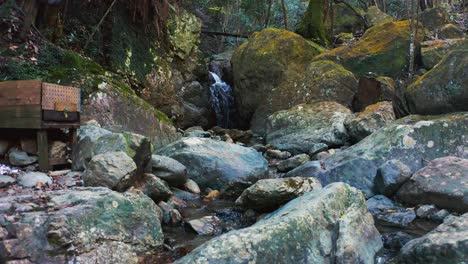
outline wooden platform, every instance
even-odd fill
[[[26,129],[35,131],[37,139],[39,163],[41,170],[49,170],[50,166],[59,164],[67,161],[59,160],[49,160],[48,153],[48,130],[53,129],[71,129],[71,135],[70,142],[76,138],[76,130],[79,126],[80,122],[80,90],[77,88],[57,85],[43,82],[40,80],[22,80],[20,81],[10,81],[0,82],[0,128]]]

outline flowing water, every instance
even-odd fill
[[[231,86],[222,80],[217,74],[213,72],[209,72],[211,76],[215,82],[210,87],[210,100],[213,107],[216,113],[217,125],[224,128],[232,128],[233,126],[234,97],[233,92]]]

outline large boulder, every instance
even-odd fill
[[[147,166],[151,158],[151,144],[149,139],[141,135],[128,132],[119,133],[115,133],[99,127],[91,125],[87,125],[80,128],[78,131],[77,143],[73,149],[71,157],[72,161],[72,168],[75,170],[82,170],[86,169],[91,159],[96,155],[108,152],[112,152],[123,151],[134,160],[140,172]]]
[[[158,217],[158,209],[152,200],[142,194],[118,193],[105,188],[77,188],[68,190],[44,192],[40,195],[15,195],[0,198],[0,204],[10,203],[10,208],[3,212],[6,217],[10,217],[15,220],[11,222],[2,221],[0,228],[1,233],[0,242],[0,262],[55,263],[139,263],[139,257],[149,254],[163,244],[163,235]],[[15,212],[18,208],[22,208],[20,213]]]
[[[367,30],[361,39],[353,45],[340,47],[323,53],[316,57],[316,59],[324,59],[335,60],[343,64],[345,68],[351,71],[358,76],[363,76],[367,74],[372,73],[382,76],[386,76],[394,78],[398,77],[405,73],[408,63],[408,58],[407,54],[410,43],[410,21],[399,21],[397,22],[389,22],[377,25]],[[422,29],[416,39],[416,47],[423,39]]]
[[[82,121],[85,122],[91,120],[95,120],[104,127],[115,132],[127,131],[143,135],[149,138],[155,147],[159,148],[172,142],[179,138],[174,127],[168,117],[163,113],[156,109],[139,97],[132,91],[112,87],[105,83],[101,83],[101,89],[91,94],[86,98],[84,98],[82,114]]]
[[[400,119],[370,135],[355,145],[328,158],[307,163],[289,172],[286,176],[314,177],[319,179],[324,186],[332,182],[345,182],[360,189],[369,197],[376,194],[376,180],[377,170],[386,160],[398,159],[410,168],[413,173],[422,168],[426,160],[431,160],[449,155],[466,158],[468,157],[466,150],[467,140],[465,135],[468,128],[468,113],[454,113],[440,116],[421,116],[413,115]]]
[[[114,190],[120,191],[124,191],[130,187],[134,183],[137,169],[137,167],[133,160],[125,153],[120,151],[121,152],[108,152],[94,156],[91,160],[83,175],[83,179],[85,186],[98,186],[107,187]]]
[[[421,43],[421,57],[423,65],[427,70],[431,69],[440,62],[447,53],[463,45],[467,45],[468,43],[462,37],[457,39],[451,39],[441,40],[443,39],[425,41]]]
[[[366,107],[363,112],[358,113],[354,118],[346,119],[345,126],[348,131],[350,138],[353,142],[358,142],[369,135],[375,132],[381,128],[391,123],[396,119],[392,104],[393,102],[385,101]]]
[[[465,214],[459,217],[452,217],[436,228],[436,229],[421,237],[410,241],[401,249],[400,256],[398,259],[398,263],[418,264],[429,263],[465,263],[468,258],[468,214]]]
[[[367,11],[367,12],[364,17],[365,17],[367,23],[370,27],[375,26],[382,23],[391,22],[394,20],[393,17],[380,10],[378,6],[370,6]]]
[[[409,113],[430,115],[447,113],[459,111],[468,111],[468,105],[468,76],[465,71],[468,66],[468,56],[466,56],[468,49],[462,49],[449,52],[440,63],[417,80],[403,91],[403,99],[406,103],[407,110]]]
[[[175,263],[314,263],[373,263],[375,255],[382,247],[380,235],[374,226],[372,216],[368,213],[364,197],[358,190],[342,183],[335,183],[324,188],[309,192],[298,198],[288,203],[280,209],[269,215],[250,227],[244,229],[233,231],[213,239],[199,247]]]
[[[334,100],[346,105],[350,104],[356,88],[357,83],[352,74],[339,65],[329,62],[311,64],[312,59],[323,50],[314,43],[306,40],[295,33],[279,29],[269,28],[252,35],[247,42],[242,45],[235,51],[232,60],[237,107],[242,125],[247,128],[251,119],[252,130],[262,130],[266,117],[276,111],[287,109],[295,105],[316,100]]]
[[[187,176],[187,171],[186,167],[176,160],[165,156],[152,155],[151,162],[151,172],[156,176],[162,179],[168,183],[172,186],[177,187],[183,186],[187,181],[188,177]]]
[[[266,179],[260,180],[250,187],[245,190],[240,197],[236,200],[236,204],[246,208],[253,209],[260,212],[270,212],[276,209],[282,205],[308,192],[318,189],[322,187],[318,180],[311,178],[292,177],[294,178],[274,179]]]
[[[331,28],[333,25],[333,32],[336,36],[341,33],[356,33],[364,30],[366,26],[364,20],[360,17],[364,17],[365,13],[364,11],[358,8],[354,8],[354,10],[350,8],[346,4],[342,3],[338,3],[333,5],[333,22],[330,15],[326,17],[328,18],[324,21],[327,28]]]
[[[260,132],[264,132],[265,122],[269,115],[278,110],[284,110],[302,103],[312,103],[333,100],[347,107],[351,108],[353,98],[357,90],[358,83],[353,74],[342,66],[334,62],[327,60],[311,62],[305,69],[304,76],[286,89],[277,89],[266,95],[270,98],[256,110],[251,122],[251,128],[255,131]]]
[[[173,194],[171,190],[169,185],[164,181],[152,174],[146,174],[141,175],[133,187],[141,191],[150,198],[157,203],[161,201],[167,201]]]
[[[302,153],[307,153],[318,144],[325,144],[329,146],[340,146],[345,144],[348,139],[348,134],[344,125],[345,121],[352,116],[352,112],[347,108],[335,102],[325,101],[312,104],[301,104],[290,109],[276,112],[268,118],[266,130],[266,142],[281,150],[287,151],[295,154]]]
[[[221,190],[232,184],[237,185],[250,185],[259,179],[264,177],[267,170],[267,162],[260,153],[251,148],[244,147],[234,144],[227,143],[210,139],[200,138],[185,138],[166,146],[155,154],[167,156],[183,164],[187,169],[188,176],[203,188],[209,188]]]
[[[440,208],[447,209],[463,213],[468,212],[468,159],[464,159],[455,157],[444,157],[431,161],[428,165],[417,172],[398,190],[397,197],[403,202],[414,205],[419,204],[433,204]]]

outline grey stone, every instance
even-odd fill
[[[9,150],[9,156],[8,154],[10,164],[16,166],[25,166],[30,165],[38,161],[38,160],[37,156],[28,156],[28,154],[27,153],[16,148],[13,148]]]
[[[381,195],[378,195],[371,198],[367,201],[368,211],[373,215],[376,222],[383,226],[398,227],[407,227],[416,218],[416,214],[413,209],[407,209],[395,204],[395,203],[386,197]]]
[[[396,159],[401,160],[414,172],[422,168],[425,161],[447,156],[454,156],[468,159],[466,148],[468,140],[464,133],[468,130],[468,113],[462,112],[436,116],[423,116],[413,115],[400,119],[372,134],[356,144],[328,158],[317,161],[311,161],[287,173],[285,177],[314,177],[320,180],[324,186],[332,182],[345,182],[363,191],[367,197],[371,197],[377,193],[375,183],[378,168],[388,160]]]
[[[23,138],[20,140],[20,144],[21,150],[22,150],[31,155],[37,155],[37,143],[35,139],[27,138]]]
[[[424,263],[465,263],[468,258],[468,214],[465,214],[459,217],[454,217],[446,221],[435,229],[422,237],[409,241],[401,250],[400,254],[399,263],[423,264]]]
[[[323,143],[318,143],[314,145],[313,145],[311,149],[310,149],[308,153],[311,157],[321,152],[327,151],[328,149],[328,145]]]
[[[345,123],[345,126],[348,131],[350,138],[353,142],[358,142],[369,135],[375,132],[381,128],[391,123],[396,119],[395,114],[393,110],[392,102],[388,101],[384,101],[366,107],[363,111],[359,113],[353,118],[348,119]]]
[[[40,195],[49,203],[46,208],[38,207],[31,211],[14,215],[15,223],[9,226],[7,236],[0,241],[0,256],[10,262],[19,261],[34,263],[63,263],[69,261],[73,263],[139,263],[139,257],[155,250],[163,244],[163,235],[160,224],[157,218],[157,207],[152,200],[142,194],[122,193],[114,192],[106,188],[76,188],[60,191],[47,191]],[[0,204],[5,202],[12,203],[14,208],[18,208],[32,200],[19,194],[0,198]]]
[[[352,115],[351,111],[347,108],[335,102],[330,102],[320,102],[312,104],[303,104],[295,106],[290,109],[277,112],[268,117],[266,128],[266,142],[281,150],[287,151],[293,154],[307,153],[314,148],[316,144],[331,146],[340,146],[345,144],[348,139],[348,134],[344,124],[345,120],[349,119]]]
[[[436,206],[432,205],[421,205],[416,211],[416,215],[420,218],[430,218],[430,216],[439,211]]]
[[[164,181],[152,174],[143,174],[139,179],[134,185],[135,188],[140,190],[154,201],[157,203],[161,201],[167,201],[168,198],[173,195],[172,191],[170,189],[169,185]]]
[[[18,184],[24,187],[31,188],[29,187],[34,187],[38,184],[48,184],[48,185],[52,184],[52,180],[47,174],[39,172],[27,172],[19,175],[18,179]]]
[[[468,211],[468,181],[468,159],[453,157],[443,157],[431,161],[428,165],[417,172],[401,187],[396,196],[402,201],[409,204],[433,204],[442,209],[446,209],[464,213]]]
[[[188,221],[189,226],[196,232],[200,235],[215,235],[218,230],[221,222],[219,218],[215,216],[206,216],[199,219],[196,219]]]
[[[400,250],[404,245],[414,238],[414,237],[407,233],[400,231],[396,232],[388,233],[381,236],[384,243],[384,248],[396,250]]]
[[[197,183],[194,181],[190,179],[188,179],[184,185],[184,188],[190,192],[194,193],[195,194],[200,194],[201,192],[201,191]]]
[[[2,156],[6,154],[8,150],[9,145],[10,145],[8,141],[6,140],[1,140],[0,138],[0,156]]]
[[[265,151],[265,156],[270,159],[277,159],[284,160],[289,158],[293,155],[291,153],[287,151],[283,151],[274,149],[269,149]]]
[[[6,175],[0,175],[0,188],[2,188],[13,184],[17,181],[14,178]]]
[[[283,161],[282,161],[277,164],[277,167],[278,171],[283,172],[287,172],[306,163],[306,162],[310,161],[310,157],[306,154],[300,154]]]
[[[203,189],[208,187],[214,189],[220,190],[228,184],[243,184],[255,182],[266,174],[267,168],[267,162],[262,155],[253,149],[210,139],[196,138],[185,138],[166,146],[155,154],[167,156],[176,160],[186,166],[189,177],[196,182]]]
[[[246,189],[236,201],[236,205],[238,205],[248,209],[253,209],[260,212],[270,212],[276,209],[282,205],[308,192],[318,189],[322,187],[318,180],[312,178],[308,178],[292,177],[294,178],[274,179],[268,179],[260,180],[250,187]]]
[[[398,190],[412,175],[411,169],[399,160],[390,160],[381,165],[377,171],[376,180],[375,178],[376,183],[375,184],[378,192],[386,196],[391,197],[395,194]]]
[[[114,190],[120,191],[124,191],[130,187],[135,180],[135,174],[137,167],[133,160],[124,152],[108,152],[94,156],[89,163],[85,172],[83,175],[83,179],[85,186],[98,186],[107,187]]]
[[[375,255],[382,247],[380,236],[374,225],[372,217],[367,211],[364,196],[356,189],[342,183],[334,183],[322,189],[313,191],[291,201],[280,209],[266,216],[251,227],[229,232],[213,239],[199,247],[174,263],[220,263],[260,263],[328,263],[333,259],[334,263],[373,263]]]
[[[152,155],[151,160],[151,170],[153,174],[169,183],[171,186],[178,187],[183,186],[186,182],[188,178],[187,175],[187,171],[186,167],[176,160],[165,156]]]

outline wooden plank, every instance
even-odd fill
[[[64,122],[79,122],[79,113],[77,112],[64,112],[56,111],[44,110],[43,113],[43,120],[45,121]]]
[[[36,129],[41,128],[42,111],[40,105],[24,105],[20,106],[0,106],[0,128],[13,128]]]
[[[63,102],[56,102],[55,105],[55,111],[59,111],[64,112],[64,111],[71,112],[79,112],[79,108],[77,103]]]
[[[48,150],[48,145],[47,130],[39,130],[38,129],[37,134],[38,154],[39,166],[41,170],[45,172],[49,171],[50,168]]]
[[[42,128],[46,129],[51,128],[61,129],[62,128],[78,128],[80,127],[80,123],[78,122],[44,122],[46,121],[42,122]]]
[[[0,106],[26,105],[41,105],[41,88],[42,84],[41,80],[25,80],[23,81],[10,81],[0,82]]]

